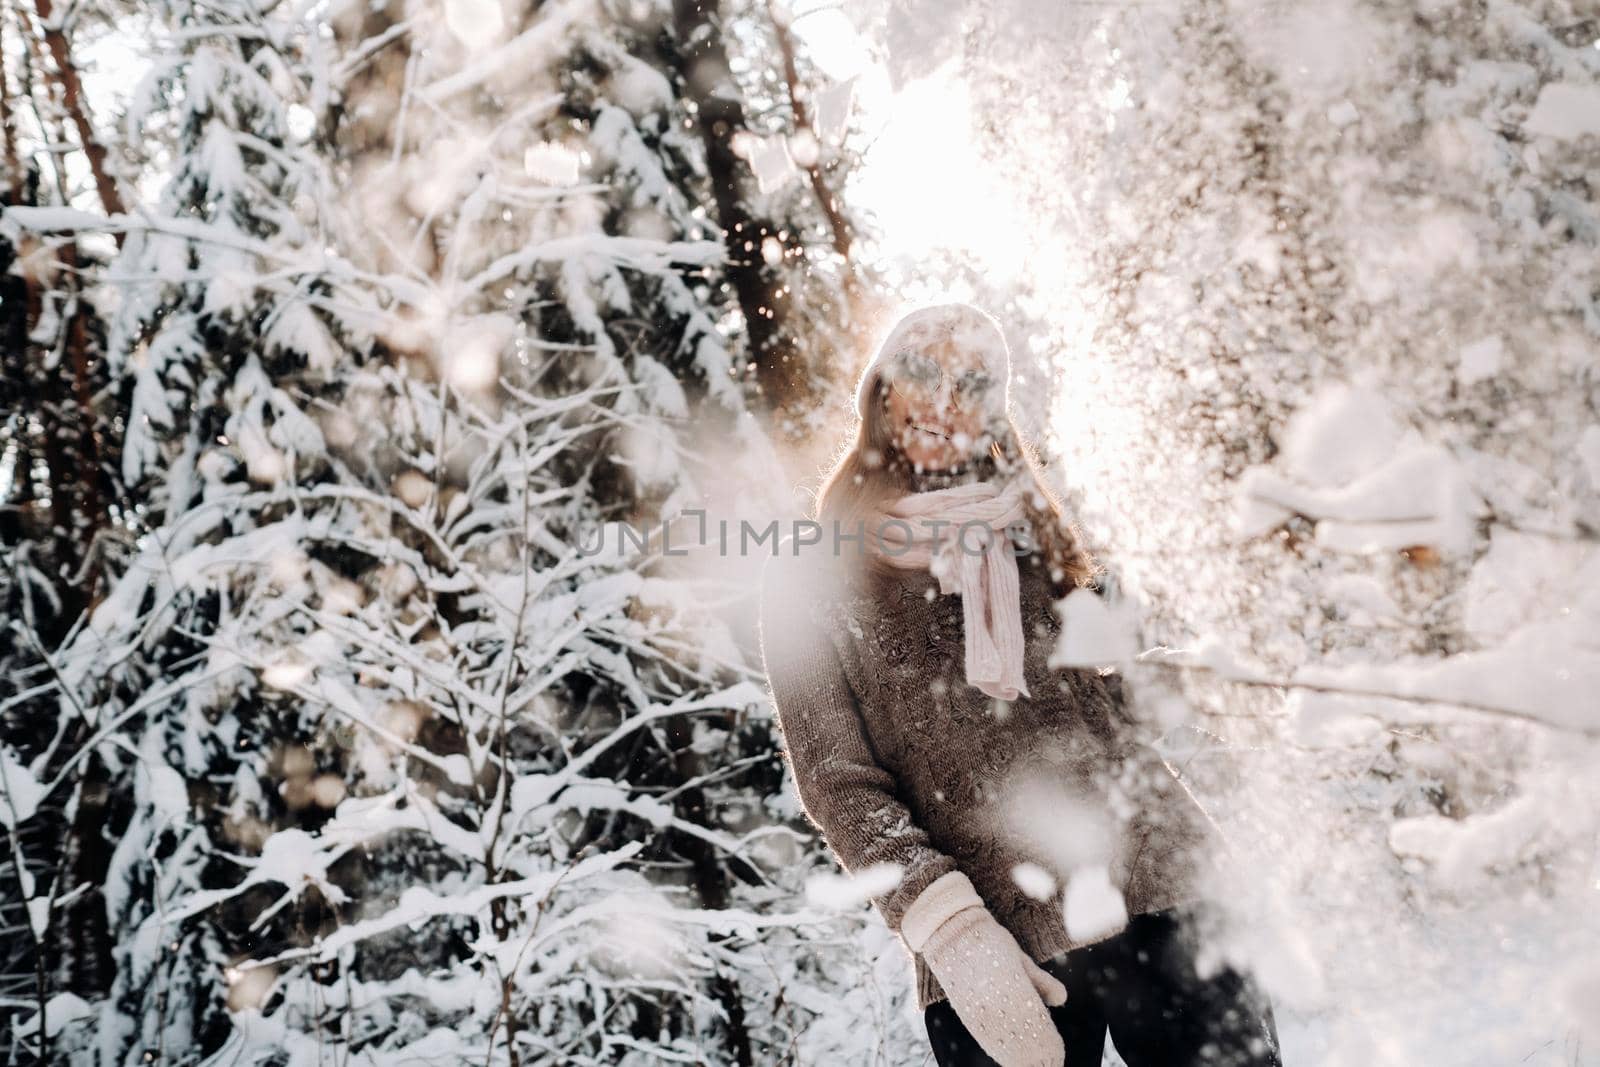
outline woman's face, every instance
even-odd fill
[[[927,470],[942,470],[962,465],[988,448],[992,438],[986,427],[997,412],[1002,383],[994,381],[980,354],[945,337],[925,344],[908,343],[890,358],[883,372],[892,439],[908,461]]]

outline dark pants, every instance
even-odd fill
[[[1251,978],[1227,967],[1202,981],[1195,970],[1196,938],[1186,910],[1179,908],[1132,917],[1124,930],[1110,939],[1060,955],[1040,965],[1067,986],[1068,998],[1064,1005],[1047,1009],[1064,1040],[1067,1067],[1100,1067],[1108,1029],[1116,1050],[1130,1067],[1281,1067],[1277,1033],[1269,999]],[[984,1053],[946,999],[927,1006],[925,1021],[936,1062],[942,1067],[994,1067],[995,1061]]]

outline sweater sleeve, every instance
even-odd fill
[[[902,915],[927,885],[958,867],[952,857],[931,846],[928,835],[898,796],[896,778],[878,762],[868,739],[858,703],[830,638],[809,612],[819,590],[793,559],[769,559],[763,573],[760,616],[761,652],[788,760],[804,812],[848,874],[880,862],[897,864],[901,878],[893,888],[870,898],[889,928],[898,933]]]

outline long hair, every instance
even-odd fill
[[[856,421],[852,437],[843,443],[819,486],[810,517],[827,531],[835,520],[841,532],[856,532],[858,523],[864,523],[869,539],[874,533],[873,512],[892,499],[914,491],[911,464],[894,442],[893,431],[886,417],[887,387],[880,372],[868,371],[876,379],[868,384],[861,418]],[[1023,483],[1022,505],[1031,529],[1032,552],[1042,554],[1057,600],[1079,587],[1093,587],[1105,569],[1088,553],[1079,525],[1067,516],[1060,500],[1048,485],[1037,446],[1023,436],[1008,410],[991,416],[994,438],[986,452],[970,461],[975,472],[1005,485],[1016,479]],[[872,551],[862,551],[867,571],[888,571],[892,566]]]

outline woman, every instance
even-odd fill
[[[1051,605],[1077,588],[1100,592],[1099,574],[1008,415],[1010,360],[1002,332],[990,315],[968,304],[941,304],[912,311],[893,326],[859,380],[856,434],[820,490],[814,514],[823,534],[779,552],[763,573],[760,646],[801,805],[847,871],[888,877],[872,903],[912,956],[917,1003],[938,1065],[1099,1065],[1107,1032],[1129,1067],[1279,1064],[1271,1005],[1248,978],[1230,969],[1201,979],[1194,964],[1202,866],[1219,844],[1218,830],[1160,757],[1138,739],[1116,675],[1047,665],[1060,628]]]

